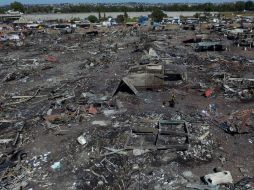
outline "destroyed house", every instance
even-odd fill
[[[195,51],[199,52],[206,51],[223,51],[227,48],[225,48],[225,44],[224,46],[221,42],[206,41],[208,42],[201,42],[196,45],[195,50]]]
[[[228,39],[231,40],[233,40],[238,39],[239,35],[243,33],[245,31],[242,29],[236,29],[232,30],[227,30],[227,34],[226,34]]]
[[[254,79],[250,78],[229,78],[225,81],[224,85],[224,89],[225,87],[226,92],[230,93],[237,94],[242,101],[253,101],[254,99]]]
[[[213,24],[211,28],[213,30],[218,32],[222,32],[225,27],[225,25],[221,24],[216,24],[218,23],[214,24]]]
[[[186,24],[188,25],[183,25],[182,28],[184,30],[195,30],[195,25],[193,24]]]
[[[254,47],[254,39],[252,38],[247,38],[245,39],[240,39],[235,41],[235,44],[240,46],[247,47]]]
[[[127,92],[133,94],[137,94],[138,90],[136,89],[156,89],[161,88],[167,86],[176,85],[176,83],[180,82],[187,81],[187,73],[186,68],[182,65],[173,65],[175,64],[161,65],[152,64],[148,65],[145,65],[132,67],[129,71],[129,75],[123,78],[119,85],[114,93],[114,95],[118,93],[119,91],[123,92]]]
[[[250,38],[254,39],[254,32],[243,32],[245,33],[241,33],[237,36],[240,38],[245,39]]]
[[[138,66],[130,68],[128,77],[129,76],[141,76],[148,75],[146,76],[148,79],[150,81],[145,83],[147,84],[150,82],[152,83],[156,81],[158,81],[157,85],[158,84],[162,83],[163,86],[166,82],[167,81],[186,81],[187,79],[186,69],[183,65],[165,64],[166,65],[148,64],[150,65],[146,65]],[[158,86],[155,84],[153,84],[153,86]]]
[[[235,42],[235,44],[239,45],[240,46],[244,46],[253,47],[254,45],[254,33],[252,32],[243,32],[245,33],[238,34],[238,36]]]
[[[183,41],[183,43],[197,43],[201,42],[209,37],[205,34],[201,34],[199,35],[195,35],[194,37]]]
[[[149,64],[151,65],[146,65],[138,66],[130,68],[129,73],[130,74],[126,77],[135,87],[136,88],[143,89],[160,87],[164,85],[164,72],[163,65],[159,65],[153,64],[155,65]]]
[[[67,23],[65,24],[54,24],[50,26],[50,28],[55,29],[61,29],[70,28],[73,26],[71,24]]]
[[[21,15],[19,14],[0,14],[0,22],[7,23],[11,23],[21,18]]]

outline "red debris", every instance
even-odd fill
[[[45,59],[46,61],[51,62],[56,62],[57,61],[56,57],[52,56],[47,56]]]
[[[204,94],[206,96],[204,97],[209,97],[213,94],[214,90],[210,88],[206,90]]]
[[[91,114],[92,114],[94,115],[98,113],[97,109],[95,109],[97,108],[92,105],[91,104],[88,110],[88,113]]]

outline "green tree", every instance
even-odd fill
[[[5,12],[3,8],[0,8],[0,14],[3,14]]]
[[[10,8],[15,11],[19,11],[23,13],[25,12],[25,8],[23,4],[19,2],[15,1],[14,2],[10,4]]]
[[[128,18],[127,8],[125,8],[124,11],[124,16],[123,14],[124,18],[125,23],[126,22]]]
[[[123,15],[118,15],[116,19],[117,23],[123,23],[127,20],[125,20],[125,16]]]
[[[237,1],[235,4],[235,11],[243,11],[245,8],[245,2],[241,1]]]
[[[153,21],[157,22],[161,22],[164,17],[167,16],[163,11],[158,8],[155,8],[152,12],[150,16],[151,17]]]
[[[104,7],[103,6],[99,6],[97,7],[98,17],[99,21],[103,20],[102,19],[101,12],[103,11]]]
[[[214,4],[210,3],[205,3],[204,6],[204,11],[209,12],[213,11],[214,9]]]
[[[252,1],[247,1],[245,4],[245,10],[249,10],[250,11],[254,10],[254,2]]]
[[[94,23],[98,22],[98,18],[96,16],[92,15],[90,15],[90,17],[89,15],[87,19],[92,23]]]
[[[99,22],[101,19],[101,12],[99,10],[98,15]]]
[[[199,18],[200,17],[200,13],[196,13],[192,16],[195,18]]]

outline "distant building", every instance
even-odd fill
[[[0,22],[7,23],[11,23],[15,21],[20,19],[21,17],[21,15],[19,14],[0,14]]]
[[[23,15],[23,13],[18,11],[10,10],[9,10],[5,12],[5,14],[16,15]]]

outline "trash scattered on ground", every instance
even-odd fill
[[[59,171],[61,167],[61,163],[59,162],[54,162],[52,166],[51,164],[51,168],[55,171]]]
[[[199,14],[201,19],[187,18],[180,24],[164,22],[160,24],[139,25],[131,23],[106,27],[100,24],[76,23],[75,30],[73,24],[63,23],[59,20],[54,24],[46,22],[40,26],[44,28],[24,29],[22,25],[8,24],[10,31],[0,30],[0,145],[0,189],[43,189],[47,190],[56,189],[166,189],[235,190],[254,189],[253,184],[254,165],[253,161],[254,125],[253,41],[252,30],[240,28],[251,18],[244,18],[239,15],[234,18],[226,19],[220,14],[218,24],[212,21],[217,16]],[[215,173],[209,172],[210,168],[216,168]],[[207,21],[200,22],[203,18]]]
[[[223,171],[221,172],[214,173],[212,174],[208,174],[203,177],[204,181],[209,185],[212,186],[221,185],[219,184],[224,184],[233,183],[233,180],[230,172],[228,171]]]

